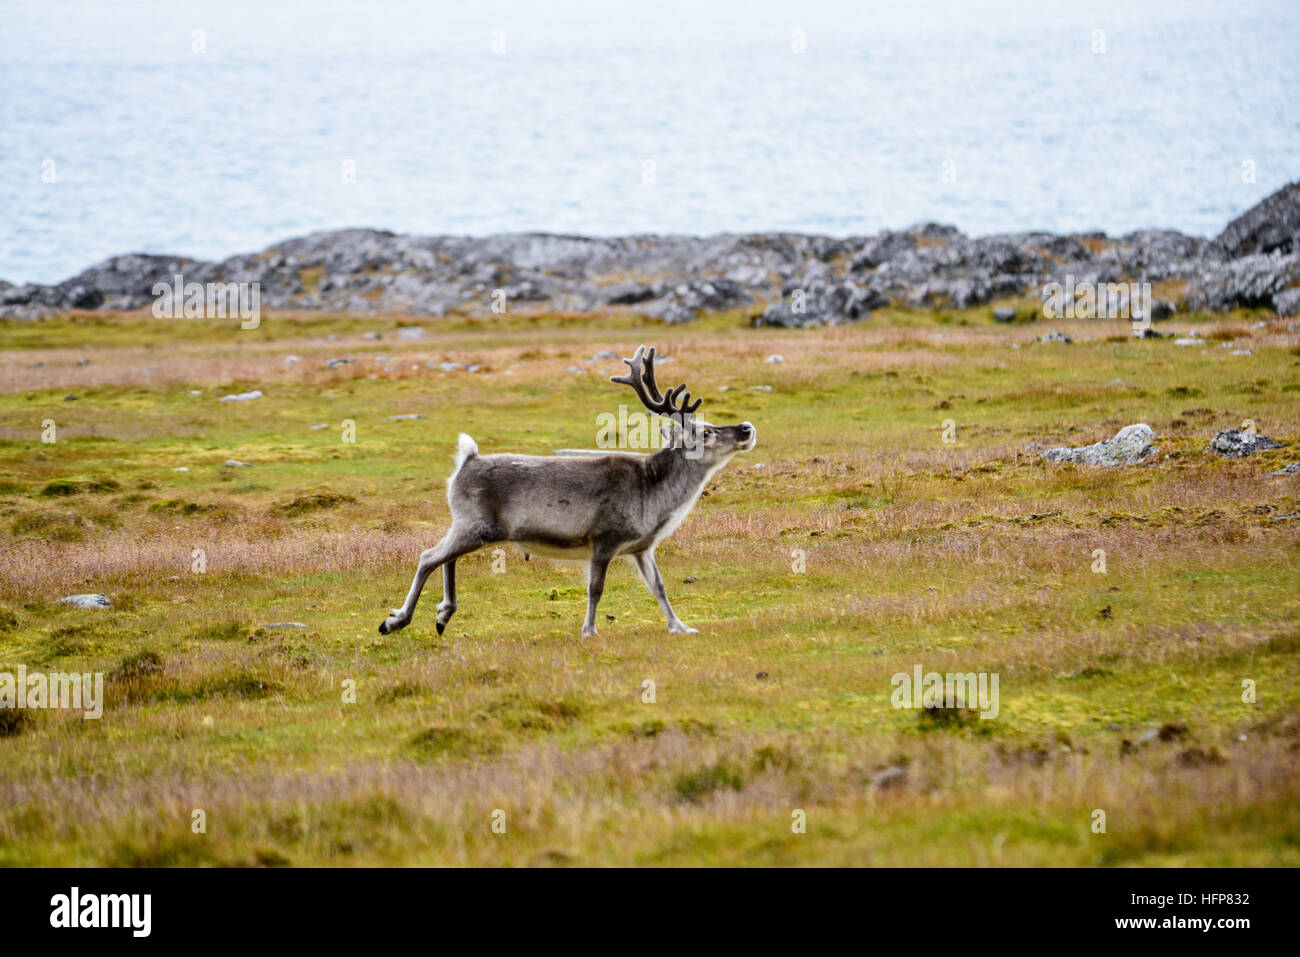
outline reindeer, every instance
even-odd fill
[[[647,457],[612,454],[575,458],[501,454],[481,456],[472,437],[460,433],[453,472],[447,483],[452,526],[436,547],[423,551],[405,603],[378,626],[380,634],[389,634],[409,625],[426,579],[441,566],[445,593],[437,608],[436,629],[441,635],[457,607],[454,564],[462,556],[489,545],[511,541],[531,554],[589,561],[587,610],[581,636],[597,637],[596,615],[609,564],[615,557],[625,556],[633,563],[663,611],[670,633],[698,633],[679,619],[669,601],[654,555],[656,546],[683,522],[712,476],[736,453],[755,448],[757,432],[750,422],[721,428],[693,417],[703,399],[692,400],[684,382],[661,395],[654,379],[654,349],[639,345],[632,359],[624,359],[630,372],[610,380],[630,386],[647,410],[664,417],[662,448]]]

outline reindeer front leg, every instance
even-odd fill
[[[659,604],[665,616],[671,633],[686,634],[694,634],[698,631],[682,622],[677,616],[668,599],[665,587],[652,550],[630,556],[650,591]]]
[[[596,625],[597,607],[603,591],[606,574],[612,555],[600,550],[593,551],[589,568],[588,587],[588,603],[586,616],[582,630],[582,638],[599,637]]]

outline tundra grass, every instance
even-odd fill
[[[268,316],[255,331],[229,323],[100,315],[0,323],[0,671],[103,672],[106,701],[100,721],[67,710],[0,714],[0,865],[1300,865],[1300,475],[1269,476],[1300,457],[1300,349],[1290,326],[1266,313],[1190,317],[1168,327],[1202,333],[1203,345],[1130,339],[1119,322],[1056,323],[1075,343],[1036,343],[1044,322],[995,326],[988,308],[963,312],[883,311],[875,321],[817,331],[748,330],[739,312],[668,327],[627,315],[459,317]],[[486,549],[459,563],[459,611],[441,637],[432,626],[441,583],[435,575],[409,628],[384,637],[375,628],[405,594],[416,559],[448,526],[445,486],[458,431],[470,432],[484,453],[595,446],[599,414],[634,400],[607,378],[624,367],[597,352],[628,354],[642,340],[670,355],[659,381],[688,381],[716,422],[753,421],[759,446],[724,469],[658,557],[677,613],[701,633],[669,636],[656,605],[626,562],[612,566],[594,640],[578,638],[586,599],[583,568]],[[894,675],[924,672],[998,674],[997,716],[894,708]],[[1092,443],[1138,421],[1156,429],[1158,454],[1140,466],[1106,470],[1047,463],[1025,446]],[[1287,446],[1230,462],[1205,451],[1215,432],[1245,423]],[[110,595],[111,610],[77,610],[57,600],[82,591]],[[219,403],[219,398],[258,389],[261,400]]]

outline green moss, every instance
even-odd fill
[[[336,508],[345,504],[356,504],[358,500],[351,496],[327,491],[322,491],[295,496],[290,500],[276,504],[270,510],[271,514],[278,517],[296,517],[315,511]]]
[[[11,525],[13,535],[39,538],[55,542],[80,542],[86,539],[86,520],[77,514],[70,512],[35,512],[19,516]]]
[[[716,763],[707,766],[679,773],[673,780],[673,790],[678,799],[690,803],[700,803],[715,792],[727,790],[738,791],[744,787],[744,778],[741,772],[723,763]]]

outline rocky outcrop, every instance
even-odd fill
[[[1300,182],[1287,185],[1232,221],[1209,246],[1212,253],[1226,259],[1238,258],[1245,255],[1278,253],[1285,254],[1300,251]]]
[[[1162,283],[1171,291],[1152,304],[1154,319],[1184,311],[1262,307],[1288,316],[1300,313],[1300,185],[1285,187],[1239,217],[1211,242],[1167,230],[1140,230],[1115,239],[1099,233],[1061,235],[1033,232],[969,238],[952,226],[930,223],[868,237],[837,238],[781,233],[689,237],[649,235],[603,238],[528,233],[484,237],[404,236],[379,230],[353,229],[316,233],[214,263],[169,256],[118,255],[56,286],[0,284],[0,316],[27,318],[74,310],[128,310],[151,306],[157,283],[257,283],[261,308],[441,316],[453,310],[478,315],[495,309],[630,310],[669,322],[687,322],[706,312],[751,308],[753,324],[797,327],[861,321],[886,304],[962,309],[1012,297],[1043,297],[1046,284]]]
[[[1241,458],[1259,451],[1265,451],[1283,447],[1284,444],[1260,434],[1240,429],[1228,429],[1218,433],[1211,442],[1208,449],[1226,458]]]
[[[1062,447],[1047,449],[1035,449],[1042,456],[1050,461],[1109,467],[1140,464],[1156,451],[1153,442],[1156,434],[1148,424],[1134,424],[1123,428],[1112,438],[1082,447]]]

